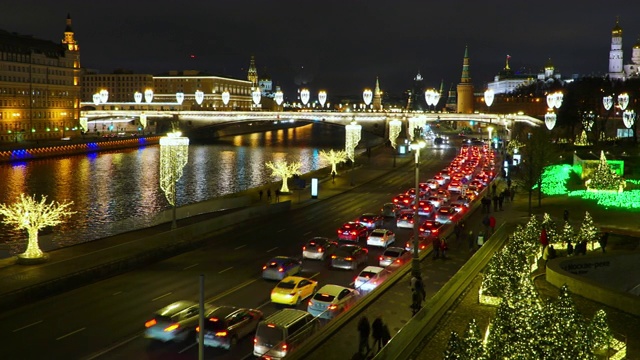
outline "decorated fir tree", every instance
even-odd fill
[[[572,226],[569,222],[565,221],[564,225],[560,233],[559,234],[560,241],[563,243],[573,243],[573,245],[575,245],[574,232],[574,230]]]
[[[505,351],[507,344],[511,341],[510,337],[512,333],[512,325],[511,323],[515,313],[507,301],[503,301],[498,306],[495,316],[491,321],[486,346],[485,346],[487,358],[492,359],[504,359],[508,357]]]
[[[590,349],[593,351],[599,351],[606,350],[609,348],[612,338],[612,333],[608,325],[606,312],[600,308],[596,313],[592,319],[588,327],[588,336]]]
[[[549,313],[545,315],[553,319],[545,330],[541,342],[548,345],[543,349],[543,358],[566,359],[593,359],[594,355],[589,349],[587,337],[587,329],[583,318],[576,308],[567,285],[565,285],[560,289],[560,293],[557,299],[548,309]]]
[[[482,337],[479,328],[474,318],[468,325],[463,338],[461,342],[461,359],[475,359],[480,360],[484,359],[484,349],[482,341]]]
[[[591,173],[589,179],[585,183],[588,189],[599,190],[609,190],[622,191],[626,183],[624,179],[612,170],[610,165],[609,165],[605,156],[604,151],[601,151],[600,160],[596,170]]]
[[[455,331],[452,331],[450,337],[448,341],[447,348],[445,351],[443,356],[444,360],[462,360],[461,353],[461,344],[458,335]]]
[[[593,220],[589,212],[585,212],[585,216],[581,225],[580,230],[577,237],[577,242],[585,241],[593,247],[594,243],[595,243],[599,240],[598,233],[598,228],[594,225]]]
[[[588,141],[587,135],[586,131],[583,130],[580,135],[576,135],[576,140],[575,138],[574,145],[577,146],[587,146],[591,144]]]
[[[558,235],[557,226],[555,222],[548,213],[545,213],[543,217],[542,226],[545,227],[547,233],[547,237],[549,244],[554,244],[562,242]]]
[[[539,346],[539,339],[540,333],[538,324],[542,316],[542,308],[532,281],[529,276],[520,278],[519,285],[515,292],[508,296],[507,301],[512,309],[513,315],[510,320],[510,332],[503,348],[503,355],[510,359],[538,359],[540,351]],[[491,353],[490,358],[496,358]]]

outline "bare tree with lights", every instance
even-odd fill
[[[282,186],[280,191],[283,193],[289,193],[290,191],[288,187],[288,179],[292,177],[297,174],[301,174],[300,173],[301,162],[295,162],[290,164],[285,161],[277,161],[275,162],[267,162],[266,165],[272,172],[272,176],[276,177],[280,177],[282,180]]]
[[[64,219],[76,213],[67,209],[74,203],[66,201],[62,203],[54,201],[48,204],[46,203],[47,197],[42,195],[40,202],[35,199],[35,195],[32,197],[21,194],[15,203],[10,205],[0,204],[0,214],[4,216],[3,223],[14,227],[19,230],[23,229],[27,231],[28,235],[27,250],[19,256],[22,258],[29,259],[37,259],[46,257],[39,246],[38,237],[39,231],[49,226],[54,226],[62,223]]]
[[[331,174],[337,175],[337,164],[342,163],[347,161],[348,157],[346,151],[342,150],[336,151],[332,149],[328,152],[324,151],[326,150],[321,150],[319,154],[320,158],[330,163],[332,167]]]

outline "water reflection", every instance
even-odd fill
[[[39,160],[17,164],[0,164],[0,182],[6,185],[0,195],[0,203],[13,203],[21,193],[38,196],[47,195],[49,201],[74,201],[72,210],[77,212],[66,224],[45,231],[52,238],[43,237],[43,243],[51,242],[46,249],[77,242],[89,241],[144,224],[156,214],[170,208],[159,186],[159,146],[148,146],[109,153],[96,153],[56,159]],[[208,144],[192,144],[189,149],[189,161],[177,186],[177,202],[179,206],[238,192],[279,180],[271,176],[271,171],[264,166],[267,161],[285,160],[289,162],[298,161],[302,163],[301,172],[306,173],[327,166],[319,157],[319,150],[344,149],[344,128],[317,123],[296,128],[230,137]],[[26,235],[0,224],[0,243],[12,239],[25,239]],[[362,144],[379,142],[383,140],[363,133]],[[7,256],[1,250],[0,257]]]

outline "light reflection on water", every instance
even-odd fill
[[[41,245],[45,251],[54,248],[104,237],[149,223],[155,214],[170,208],[159,185],[159,146],[148,146],[119,152],[82,155],[10,164],[0,164],[0,183],[4,185],[0,194],[0,203],[13,203],[21,193],[29,195],[46,195],[49,201],[73,201],[72,210],[78,212],[63,224],[41,231]],[[264,165],[268,161],[285,160],[289,162],[300,161],[302,174],[327,166],[318,156],[321,149],[342,149],[344,145],[344,128],[321,124],[314,124],[301,127],[268,132],[228,137],[211,144],[192,144],[189,148],[189,160],[177,185],[177,202],[179,206],[194,203],[260,186],[279,179],[271,176],[271,171]],[[0,224],[0,243],[13,239],[25,239],[27,235]],[[380,143],[382,139],[364,133],[360,145]],[[0,258],[8,256],[8,252],[0,249]],[[11,247],[11,252],[21,251],[20,247]]]

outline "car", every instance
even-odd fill
[[[332,319],[336,316],[352,307],[356,302],[359,296],[359,291],[338,285],[328,284],[320,288],[308,303],[307,311],[315,317],[326,319]]]
[[[382,208],[381,210],[381,214],[383,217],[394,218],[399,214],[401,207],[400,208],[397,204],[391,203],[385,203]]]
[[[369,235],[367,239],[367,246],[376,246],[386,248],[390,244],[395,243],[395,233],[390,230],[384,229],[374,229]]]
[[[470,206],[470,201],[472,200],[468,197],[464,197],[460,196],[455,200],[451,202],[450,201],[450,206],[454,208],[458,212],[463,212],[467,210]]]
[[[406,210],[402,212],[401,212],[399,216],[396,221],[396,226],[399,228],[413,228],[414,220],[414,211],[412,210]]]
[[[155,313],[151,319],[145,322],[145,328],[144,336],[149,339],[158,340],[164,342],[172,341],[177,342],[183,342],[192,338],[199,320],[199,303],[185,300],[181,300],[173,303],[162,308]],[[205,312],[211,308],[205,304]]]
[[[406,249],[398,247],[388,247],[384,252],[379,258],[379,266],[385,267],[389,266],[393,264],[396,265],[400,265],[406,261],[409,257]]]
[[[444,177],[440,175],[437,175],[432,178],[440,185],[438,186],[440,186],[444,185],[447,180]]]
[[[361,292],[368,292],[374,289],[387,278],[390,273],[390,271],[382,267],[376,266],[367,266],[357,276],[354,281],[354,288]]]
[[[368,260],[368,250],[359,246],[355,245],[340,245],[335,252],[331,257],[330,268],[339,268],[344,269],[353,270],[357,269],[360,265],[366,264]]]
[[[278,283],[271,292],[270,299],[271,297],[271,302],[286,305],[298,305],[302,300],[306,299],[314,294],[318,285],[318,281],[297,276],[288,276]]]
[[[229,350],[237,344],[238,340],[254,333],[259,323],[263,318],[263,314],[260,310],[245,308],[239,308],[232,306],[220,306],[205,313],[205,320],[203,330],[203,346],[222,348]],[[196,342],[199,342],[199,336],[196,336]],[[199,332],[200,328],[196,326],[196,331]]]
[[[450,173],[448,169],[443,169],[438,175],[442,177],[447,181],[450,180]]]
[[[369,231],[370,231],[376,228],[383,226],[384,222],[384,218],[381,215],[372,213],[364,213],[355,221],[362,224],[366,226]]]
[[[438,189],[435,195],[436,196],[442,199],[443,202],[448,202],[451,197],[450,192],[444,189]]]
[[[428,238],[419,235],[418,240],[419,238],[418,247],[418,251],[419,253],[426,249],[427,245],[431,242],[426,239]],[[414,244],[413,239],[413,235],[412,235],[405,245],[405,250],[406,250],[412,254],[413,254]]]
[[[460,217],[457,211],[453,207],[449,206],[442,206],[437,212],[435,216],[435,220],[440,223],[442,224],[455,223],[459,218]]]
[[[281,280],[288,276],[298,274],[302,271],[302,262],[294,258],[282,256],[278,256],[269,260],[262,268],[262,278],[269,280]]]
[[[426,183],[428,187],[432,190],[437,190],[440,185],[440,184],[437,180],[433,179],[429,179]]]
[[[476,186],[479,191],[480,191],[484,188],[485,184],[482,181],[475,179],[469,183],[469,186]]]
[[[410,188],[404,193],[411,197],[412,201],[415,201],[415,192],[416,194],[415,188]],[[428,195],[428,191],[421,189],[420,188],[419,195],[419,199],[421,199]]]
[[[325,260],[330,256],[338,245],[338,243],[329,239],[325,237],[314,237],[307,242],[303,247],[302,255],[303,259]]]
[[[419,227],[419,232],[420,236],[425,236],[423,237],[432,236],[438,236],[442,224],[434,220],[425,220]]]
[[[340,240],[351,241],[357,243],[359,240],[364,239],[368,236],[368,228],[363,224],[356,222],[351,221],[344,224],[337,230],[338,238]]]
[[[444,202],[442,198],[439,197],[434,195],[427,198],[427,201],[430,202],[435,209],[439,208]]]
[[[413,203],[414,199],[408,195],[406,194],[400,194],[393,198],[393,203],[403,208],[410,208]]]
[[[461,193],[462,189],[462,184],[460,181],[456,181],[454,182],[450,182],[448,186],[447,185],[447,190],[450,192],[454,192]]]
[[[418,203],[417,207],[418,211],[418,215],[423,216],[429,217],[433,215],[434,210],[434,206],[433,205],[430,201],[426,200],[420,200]],[[416,208],[414,204],[414,209]]]

